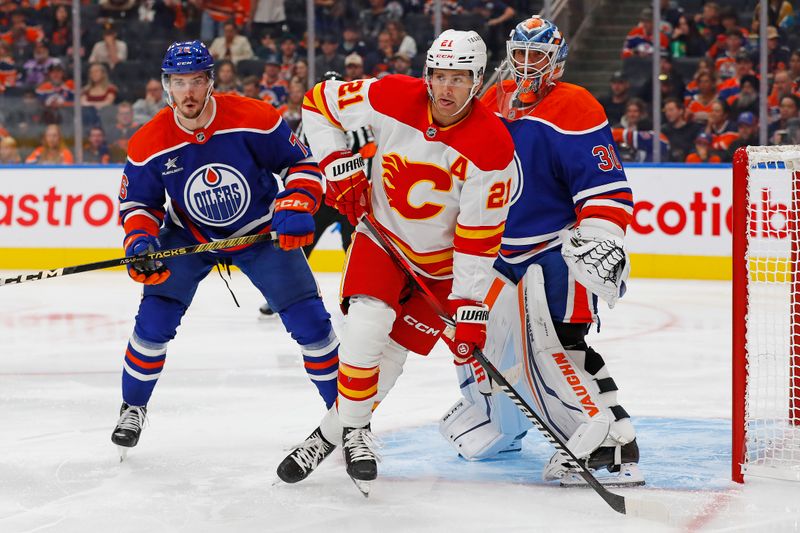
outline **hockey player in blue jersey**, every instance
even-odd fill
[[[635,485],[645,483],[638,466],[639,452],[629,415],[617,400],[617,388],[602,357],[584,340],[593,323],[599,324],[597,310],[598,296],[612,306],[623,293],[630,264],[622,243],[633,212],[633,200],[603,108],[584,88],[561,81],[567,55],[567,44],[554,23],[536,16],[519,23],[511,33],[497,85],[489,90],[482,100],[501,115],[514,140],[523,171],[522,191],[509,213],[495,270],[496,277],[484,301],[491,307],[485,352],[512,384],[537,409],[580,459],[597,472],[604,470],[601,482],[612,485]],[[448,411],[440,423],[440,431],[465,459],[477,460],[520,449],[521,439],[532,425],[506,396],[494,390],[482,369],[474,360],[457,368],[463,398]],[[586,483],[555,454],[544,469],[544,478],[569,485]]]
[[[123,404],[111,440],[120,447],[121,454],[137,444],[146,414],[146,407],[165,362],[167,347],[192,300],[199,283],[218,262],[236,265],[264,295],[302,351],[306,371],[329,409],[337,396],[338,341],[301,248],[312,241],[314,233],[313,215],[322,200],[322,182],[318,164],[270,104],[234,95],[213,95],[213,58],[201,41],[173,43],[166,52],[162,65],[162,82],[169,104],[131,138],[119,196],[121,221],[125,232],[124,247],[127,256],[144,255],[160,248],[187,246],[219,239],[273,231],[277,233],[279,247],[266,243],[174,258],[167,262],[149,261],[129,267],[129,275],[144,286],[136,322],[125,353],[122,376]],[[279,187],[276,175],[282,175],[283,189]],[[219,351],[235,349],[233,343]]]

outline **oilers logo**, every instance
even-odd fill
[[[226,226],[241,218],[248,208],[251,198],[249,185],[240,172],[230,166],[222,164],[209,164],[201,167],[193,173],[186,183],[184,191],[184,203],[190,215],[205,224],[219,227]]]

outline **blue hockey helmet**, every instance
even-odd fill
[[[161,70],[164,75],[193,73],[203,71],[213,72],[214,64],[214,60],[207,48],[199,39],[194,41],[176,42],[170,45],[165,54],[162,64]]]
[[[533,16],[519,23],[512,31],[507,42],[507,61],[519,86],[521,83],[527,92],[536,93],[552,84],[563,75],[568,51],[568,46],[564,37],[554,23],[539,16]]]
[[[169,46],[162,61],[161,74],[162,86],[167,95],[169,105],[174,107],[174,102],[169,85],[170,76],[176,74],[188,74],[198,72],[206,72],[209,82],[203,108],[207,105],[213,89],[214,73],[214,59],[204,44],[198,40],[193,41],[175,42]]]

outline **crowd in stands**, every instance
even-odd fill
[[[767,80],[761,80],[759,65],[760,4],[749,0],[707,1],[694,13],[683,8],[680,1],[661,0],[661,24],[656,51],[652,9],[646,8],[641,11],[638,23],[625,38],[621,53],[624,68],[611,76],[609,93],[601,98],[624,159],[631,161],[651,161],[657,145],[663,161],[701,163],[731,161],[736,148],[759,143],[758,130],[762,120],[768,124],[768,143],[772,145],[800,144],[800,24],[792,4],[787,0],[768,0],[767,57]],[[652,129],[652,60],[655,53],[660,56],[661,109],[662,129],[658,135]],[[767,116],[760,117],[759,94],[761,83],[768,83]]]
[[[424,52],[434,37],[433,0],[315,0],[316,80],[308,80],[305,0],[81,0],[80,58],[81,88],[75,90],[71,0],[0,0],[0,164],[71,164],[75,160],[73,127],[75,112],[81,113],[83,128],[83,163],[119,163],[125,161],[127,143],[133,133],[166,105],[160,79],[160,61],[170,41],[201,39],[216,59],[216,93],[235,93],[265,101],[275,106],[292,127],[298,126],[304,91],[327,71],[337,71],[347,80],[398,73],[420,76],[424,62]],[[505,39],[519,15],[540,11],[543,1],[515,0],[497,1],[449,0],[443,1],[443,28],[475,29],[485,37],[495,64],[504,55]]]
[[[73,72],[71,2],[67,0],[0,0],[0,163],[72,164],[74,114],[79,109],[83,125],[83,163],[124,163],[129,137],[166,104],[159,74],[160,60],[169,42],[202,38],[216,59],[216,93],[236,93],[273,104],[292,127],[299,126],[303,92],[326,72],[337,71],[346,80],[397,73],[420,76],[425,52],[433,37],[433,0],[315,0],[315,81],[308,78],[305,0],[81,0],[80,68],[82,81],[77,101]],[[651,9],[642,9],[639,22],[625,38],[621,53],[623,68],[611,76],[609,94],[600,98],[626,161],[649,161],[659,149],[662,161],[729,162],[736,146],[757,141],[760,121],[767,120],[770,144],[800,144],[800,23],[789,0],[768,0],[768,80],[760,80],[758,60],[759,7],[756,0],[662,0],[662,19],[656,50]],[[506,35],[519,17],[540,11],[542,0],[443,0],[443,28],[478,29],[489,46],[492,66],[504,56]],[[654,52],[660,54],[661,132],[653,132],[651,63]],[[758,96],[761,83],[769,84],[768,115],[760,118]]]

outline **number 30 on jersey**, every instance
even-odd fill
[[[604,172],[608,172],[612,170],[621,170],[622,168],[621,164],[616,154],[616,150],[612,144],[608,145],[609,146],[598,145],[592,148],[592,155],[599,158],[598,168]]]

